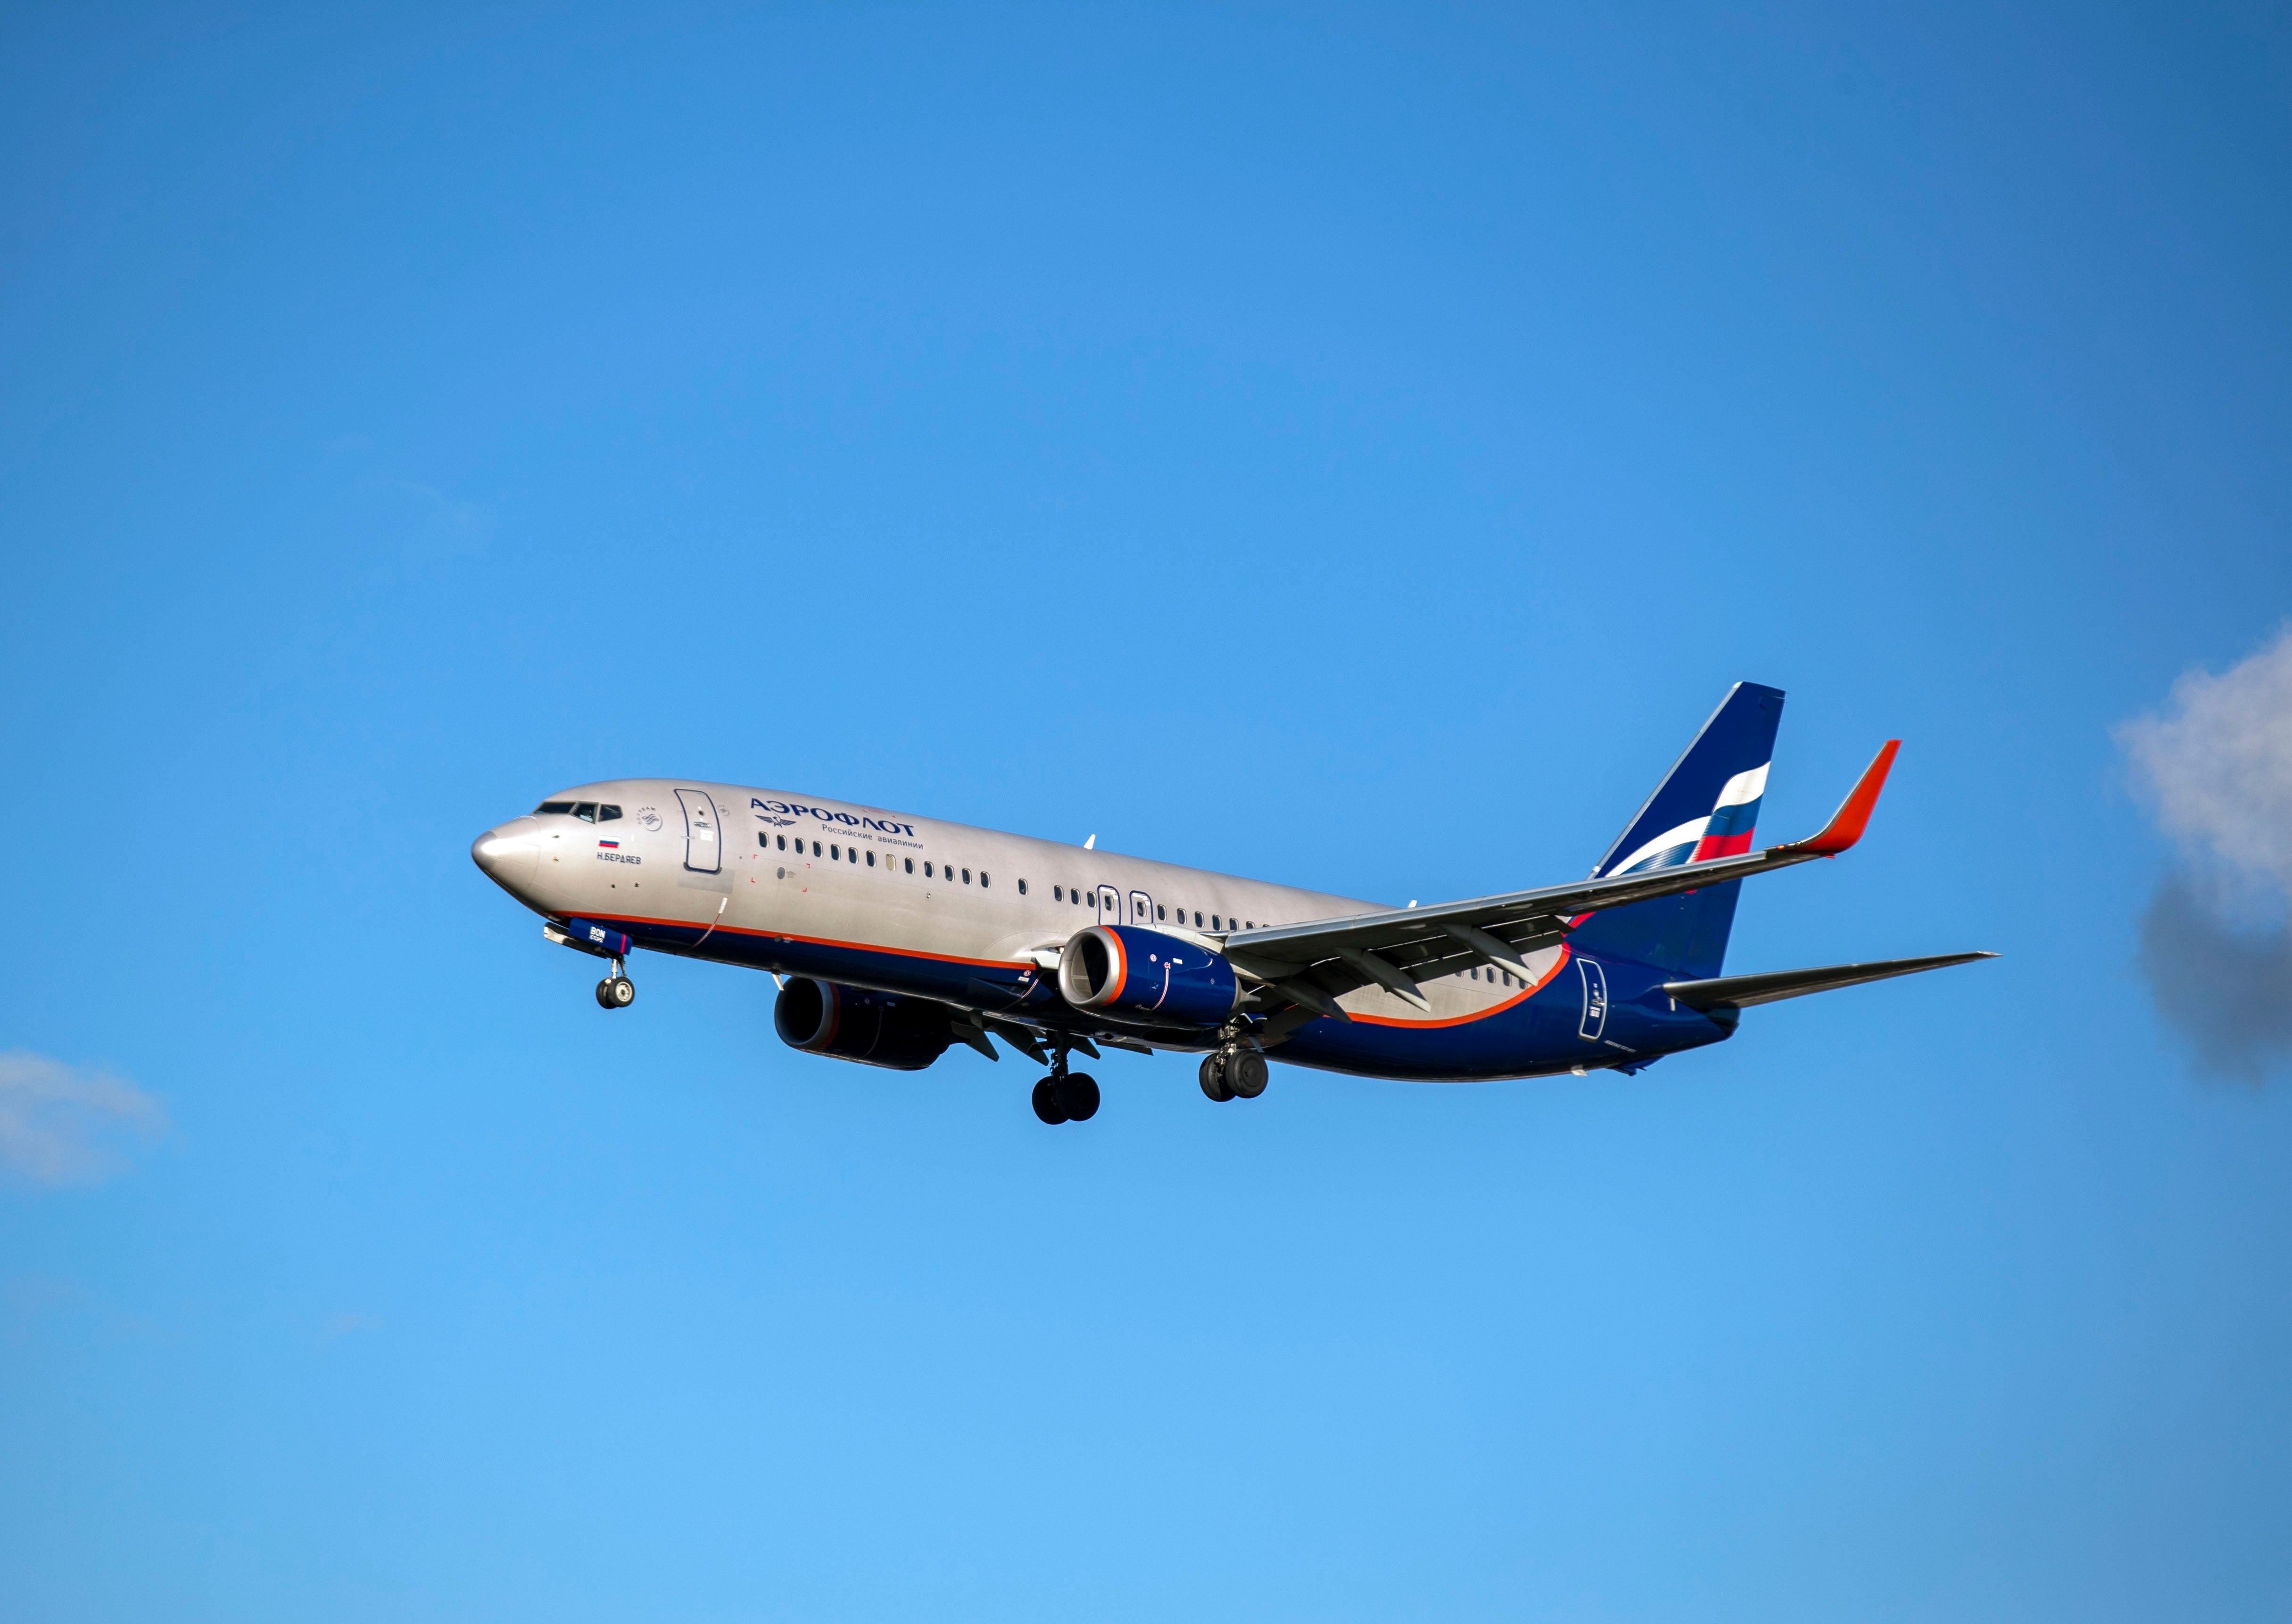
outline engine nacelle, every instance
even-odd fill
[[[954,1041],[947,1006],[801,977],[790,977],[780,989],[774,1007],[774,1025],[782,1040],[804,1052],[891,1069],[917,1071],[931,1065]]]
[[[1157,931],[1120,925],[1094,925],[1078,932],[1063,948],[1058,974],[1061,994],[1076,1008],[1134,1015],[1184,1025],[1213,1027],[1225,1021],[1242,997],[1234,969],[1223,957],[1205,948]]]

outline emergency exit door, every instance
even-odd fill
[[[1579,1036],[1587,1040],[1599,1040],[1602,1036],[1608,1006],[1608,993],[1603,971],[1598,963],[1587,957],[1579,957],[1576,960],[1581,975],[1584,996],[1583,1015],[1579,1027]]]

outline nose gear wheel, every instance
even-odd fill
[[[625,974],[621,960],[616,959],[613,965],[613,974],[598,983],[595,991],[596,999],[601,1007],[609,1010],[626,1008],[634,1002],[635,991],[633,982]]]

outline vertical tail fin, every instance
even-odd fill
[[[1783,703],[1782,691],[1739,682],[1592,873],[1603,877],[1750,851]],[[1584,918],[1571,939],[1585,949],[1629,958],[1688,977],[1715,977],[1722,968],[1739,882],[1730,882],[1697,892],[1605,911]]]

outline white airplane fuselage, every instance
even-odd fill
[[[478,838],[472,853],[487,875],[539,915],[551,939],[614,962],[597,1001],[625,1008],[635,996],[622,963],[637,948],[771,972],[782,979],[774,1021],[784,1040],[812,1054],[901,1070],[931,1065],[956,1042],[997,1058],[997,1040],[1048,1067],[1034,1103],[1045,1121],[1083,1120],[1098,1108],[1095,1080],[1070,1070],[1068,1055],[1110,1046],[1201,1054],[1201,1088],[1215,1100],[1255,1096],[1272,1060],[1366,1076],[1452,1082],[1641,1067],[1732,1036],[1743,1008],[1989,957],[1965,953],[1728,976],[1723,962],[1743,879],[1844,852],[1860,838],[1900,743],[1888,741],[1830,820],[1811,838],[1754,849],[1783,696],[1778,689],[1738,683],[1586,879],[1405,909],[789,792],[693,780],[627,778],[568,789]]]
[[[1105,923],[1161,932],[1214,951],[1231,932],[1380,911],[1376,903],[787,791],[688,780],[629,779],[588,784],[550,796],[539,810],[489,829],[472,847],[477,865],[520,901],[551,922],[593,921],[626,933],[637,947],[917,999],[1029,1024],[1053,1041],[1063,1030],[1117,1046],[1210,1051],[1221,1034],[1103,1014],[1083,1019],[1057,998],[1056,958],[1079,929]],[[1509,1021],[1462,1048],[1453,1039],[1524,1005],[1559,979],[1570,954],[1564,944],[1525,953],[1526,980],[1491,966],[1472,966],[1418,984],[1422,1009],[1373,984],[1335,996],[1350,1021],[1320,1020],[1267,1052],[1273,1059],[1368,1074],[1443,1080],[1528,1075],[1613,1062],[1633,1051],[1580,1038],[1582,992],[1572,982],[1550,1004],[1558,1053]],[[1699,1016],[1685,1031],[1707,1043],[1727,1034]],[[1448,1041],[1411,1045],[1413,1033]]]

